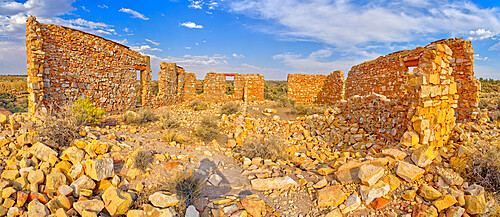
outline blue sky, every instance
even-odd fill
[[[268,80],[285,80],[288,73],[328,74],[340,68],[346,75],[352,66],[395,51],[415,48],[443,38],[462,37],[472,41],[475,52],[475,71],[477,77],[500,79],[500,2],[494,0],[474,1],[426,0],[379,1],[319,0],[149,0],[142,1],[132,0],[30,0],[24,1],[0,0],[0,73],[5,74],[26,74],[25,33],[26,16],[35,15],[40,22],[57,24],[83,30],[121,43],[152,57],[153,79],[157,79],[160,61],[175,62],[190,72],[195,72],[199,80],[209,71],[222,72],[261,73]]]

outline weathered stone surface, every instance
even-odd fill
[[[33,217],[44,217],[49,215],[50,214],[49,210],[45,205],[41,203],[37,200],[32,200],[28,205],[28,213],[27,211],[28,216]]]
[[[377,166],[370,164],[366,164],[362,166],[361,166],[359,171],[358,176],[363,184],[370,186],[374,185],[384,174],[385,170],[383,167]]]
[[[400,150],[396,149],[384,149],[383,151],[382,149],[382,154],[386,156],[390,156],[394,158],[396,160],[403,160],[407,155],[406,153]]]
[[[418,166],[421,167],[425,167],[431,163],[432,161],[436,156],[434,152],[432,147],[428,145],[423,145],[415,150],[412,155],[411,158],[414,163]]]
[[[439,212],[446,209],[450,207],[456,203],[459,202],[453,196],[449,195],[444,195],[444,196],[436,200],[432,203],[436,208],[438,211]]]
[[[345,183],[360,182],[359,175],[358,177],[360,167],[364,164],[357,162],[359,161],[349,161],[349,162],[339,167],[338,171],[334,173],[336,174],[335,175],[340,182],[344,184]]]
[[[425,172],[426,171],[416,166],[409,163],[403,161],[399,161],[398,164],[396,171],[396,174],[408,182],[410,182],[414,181],[422,176]]]
[[[249,196],[247,196],[241,200],[241,203],[243,207],[248,213],[249,214],[254,217],[261,217],[266,216],[267,211],[265,206],[266,206],[265,202],[256,198],[253,198]]]
[[[74,164],[79,163],[81,163],[84,158],[85,154],[85,151],[76,147],[72,146],[64,151],[62,154],[61,159],[70,161]]]
[[[149,196],[149,201],[155,206],[160,208],[164,208],[168,207],[175,206],[179,203],[179,199],[178,199],[177,195],[173,194],[174,195],[169,195],[165,193],[161,192],[157,192]]]
[[[465,208],[467,213],[472,214],[484,214],[486,211],[486,201],[484,195],[485,194],[481,194],[477,196],[471,195],[465,195],[465,204],[464,208]]]
[[[452,206],[454,207],[450,207],[446,212],[446,217],[462,217],[465,212],[465,209],[461,207],[457,206]]]
[[[335,186],[330,186],[322,189],[318,191],[317,195],[318,201],[318,206],[321,207],[335,207],[341,204],[345,201],[347,197],[345,193],[344,193],[339,185],[333,185]]]
[[[43,143],[38,142],[30,148],[30,152],[40,160],[48,162],[51,155],[52,156],[57,156],[58,154],[58,153]]]
[[[360,187],[360,193],[363,201],[367,204],[371,203],[375,198],[385,196],[390,190],[390,185],[382,181],[378,181],[377,183],[372,186],[368,186],[362,185]]]
[[[419,195],[428,200],[432,200],[432,201],[437,199],[441,197],[442,195],[442,193],[441,193],[434,188],[426,184],[422,184],[420,187],[419,191]]]
[[[0,176],[3,179],[13,180],[17,179],[20,175],[19,171],[17,170],[3,170]]]
[[[344,74],[340,71],[336,71],[328,75],[289,74],[287,78],[288,89],[287,94],[289,98],[296,100],[297,103],[301,103],[310,104],[314,103],[325,104],[333,104],[339,101],[344,99]],[[324,86],[328,86],[330,88],[324,88]]]
[[[35,171],[30,171],[28,174],[28,181],[32,183],[40,184],[44,182],[45,178],[44,174],[42,170],[33,170]]]
[[[185,217],[199,217],[199,213],[195,208],[193,205],[192,205],[188,206],[188,207],[186,211]]]
[[[81,215],[83,215],[83,211],[85,211],[100,212],[103,208],[104,210],[104,202],[100,200],[94,199],[90,200],[80,201],[73,203],[73,205],[74,209]]]
[[[450,169],[440,169],[439,168],[438,173],[443,180],[448,184],[451,185],[458,185],[456,186],[462,185],[464,181],[462,177],[457,173],[453,171]]]
[[[105,192],[103,193],[102,198],[106,209],[111,216],[116,217],[127,213],[133,202],[132,196],[128,193],[121,190],[113,186],[107,188]]]
[[[114,168],[113,159],[109,158],[101,158],[103,159],[91,160],[87,160],[85,163],[85,174],[91,178],[97,181],[100,181],[106,178],[111,177],[114,175]]]
[[[60,173],[53,173],[55,174],[51,174],[47,175],[46,186],[48,190],[56,191],[60,186],[68,184],[66,182],[66,177],[64,174]]]
[[[341,209],[342,213],[345,214],[353,211],[357,209],[361,204],[361,200],[357,194],[351,194],[353,195],[349,196],[345,203],[345,207]]]
[[[252,187],[257,190],[262,191],[270,190],[275,189],[279,189],[283,190],[288,189],[295,186],[298,186],[298,183],[294,181],[294,180],[287,176],[285,177],[270,178],[264,179],[255,179],[251,181]]]
[[[85,175],[82,175],[70,185],[71,187],[75,189],[75,194],[79,194],[80,190],[82,189],[86,189],[91,190],[95,188],[96,187],[96,183],[89,177]]]

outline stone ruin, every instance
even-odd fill
[[[52,109],[80,98],[87,98],[106,111],[124,110],[141,106],[160,106],[189,101],[199,98],[212,101],[238,100],[249,101],[264,101],[264,77],[258,74],[226,74],[208,73],[205,79],[205,93],[200,96],[196,95],[195,91],[196,77],[194,73],[188,73],[182,68],[173,63],[161,63],[158,82],[159,92],[157,96],[152,95],[150,85],[152,78],[152,73],[149,56],[143,55],[125,46],[107,39],[77,30],[52,24],[44,24],[37,22],[35,17],[28,17],[26,24],[27,65],[29,101],[29,113],[34,114],[41,108]],[[234,76],[234,95],[226,95],[225,76]],[[138,77],[141,82],[136,86]],[[140,88],[139,92],[135,88]]]
[[[339,70],[335,71],[328,75],[319,75],[297,74],[289,74],[287,78],[288,89],[287,94],[288,97],[295,100],[296,103],[311,104],[334,104],[341,100],[344,100],[344,92],[345,87],[344,74]]]
[[[456,121],[473,121],[478,119],[478,94],[480,85],[473,73],[473,50],[469,41],[457,38],[437,41],[423,47],[392,53],[352,67],[346,81],[341,70],[326,75],[288,74],[288,97],[295,99],[297,103],[314,104],[337,105],[351,122],[355,122],[366,130],[390,140],[402,140],[410,144],[428,144],[435,147],[441,146],[449,140],[448,136]],[[115,42],[97,36],[61,26],[39,23],[33,16],[27,19],[26,43],[27,47],[28,65],[29,112],[34,114],[39,107],[52,108],[82,97],[88,98],[107,111],[130,109],[137,106],[162,106],[199,99],[218,102],[227,100],[264,101],[264,77],[258,74],[215,73],[210,71],[205,77],[202,95],[196,95],[196,76],[173,63],[160,63],[159,82],[159,92],[157,96],[152,96],[150,86],[152,74],[149,57],[141,54]],[[234,88],[232,94],[227,92],[226,81],[227,76],[234,76]],[[140,91],[136,91],[137,74],[140,74]]]

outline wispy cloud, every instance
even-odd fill
[[[81,6],[82,10],[86,12],[92,12],[84,6]]]
[[[107,9],[109,7],[106,5],[98,5],[99,8]]]
[[[215,10],[219,5],[217,1],[213,0],[189,0],[190,4],[188,6],[189,8],[194,9],[203,9],[204,7],[209,10]],[[207,13],[211,14],[212,13],[207,11]]]
[[[496,8],[481,8],[477,5],[469,1],[435,0],[428,0],[423,4],[415,4],[415,0],[409,0],[398,2],[378,0],[365,2],[361,6],[358,1],[332,0],[311,0],[307,1],[297,0],[282,1],[278,0],[237,0],[228,4],[232,11],[243,14],[253,18],[271,21],[279,26],[260,28],[266,32],[278,35],[283,39],[292,40],[298,40],[317,41],[340,47],[349,47],[355,45],[377,42],[392,42],[396,43],[409,42],[422,39],[427,40],[441,34],[447,35],[445,37],[466,35],[471,31],[479,29],[488,29],[493,32],[500,32],[500,10]]]
[[[160,45],[160,43],[154,41],[149,39],[146,39],[144,40],[156,46]]]
[[[118,11],[121,12],[126,13],[132,15],[132,18],[138,18],[144,20],[148,20],[150,19],[143,14],[128,8],[122,8]]]
[[[197,24],[193,22],[183,22],[185,23],[181,23],[180,25],[188,28],[195,29],[201,29],[204,27],[201,25]]]
[[[242,54],[233,53],[232,56],[236,58],[244,58],[246,57]]]
[[[130,48],[139,52],[143,52],[158,51],[162,51],[161,49],[157,48],[153,48],[148,45],[143,45],[139,46],[134,46]]]

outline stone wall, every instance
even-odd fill
[[[344,87],[345,83],[344,78],[342,71],[336,71],[328,75],[289,74],[287,78],[288,89],[287,94],[288,97],[295,100],[297,103],[304,104],[334,104],[340,100],[344,99]]]
[[[476,78],[473,70],[474,56],[474,52],[470,41],[467,41],[461,38],[456,38],[454,39],[445,39],[434,42],[431,44],[445,44],[453,51],[452,59],[450,63],[453,69],[452,74],[457,84],[458,100],[457,114],[458,114],[457,120],[464,121],[472,121],[477,119],[479,114],[478,103],[479,99],[480,83]]]
[[[136,106],[137,93],[135,86],[137,79],[137,70],[141,71],[143,89],[141,98],[144,105],[148,103],[150,98],[149,83],[151,79],[151,71],[149,67],[149,59],[132,50],[127,47],[106,39],[74,29],[50,24],[42,24],[36,21],[35,17],[28,17],[26,24],[27,65],[29,100],[29,111],[32,115],[41,107],[53,108],[80,98],[85,97],[107,111],[127,109]]]
[[[219,102],[227,100],[255,101],[264,101],[264,77],[258,74],[228,74],[209,72],[205,77],[204,81],[203,92],[201,98],[208,101],[212,101]],[[226,76],[234,76],[234,90],[231,96],[227,94],[226,83]]]
[[[435,147],[443,146],[448,140],[448,136],[455,123],[455,108],[457,108],[457,84],[452,73],[453,69],[450,63],[453,52],[446,44],[431,44],[423,48],[421,47],[415,49],[393,53],[352,67],[347,80],[346,92],[349,97],[346,104],[342,108],[343,112],[349,113],[353,120],[364,126],[366,130],[373,132],[381,136],[395,140],[401,140],[413,145],[420,144]],[[407,67],[415,67],[411,73]]]
[[[209,101],[213,101],[215,102],[219,101],[224,101],[228,99],[228,97],[226,93],[226,79],[224,74],[218,73],[210,72],[208,73],[207,73],[204,79],[203,92],[201,96],[202,99]]]
[[[153,104],[156,106],[160,106],[169,105],[181,102],[194,100],[196,96],[195,91],[196,76],[192,73],[186,73],[184,69],[176,65],[176,63],[170,63],[160,62],[160,71],[158,75],[159,78],[158,83],[158,94],[155,99]]]

